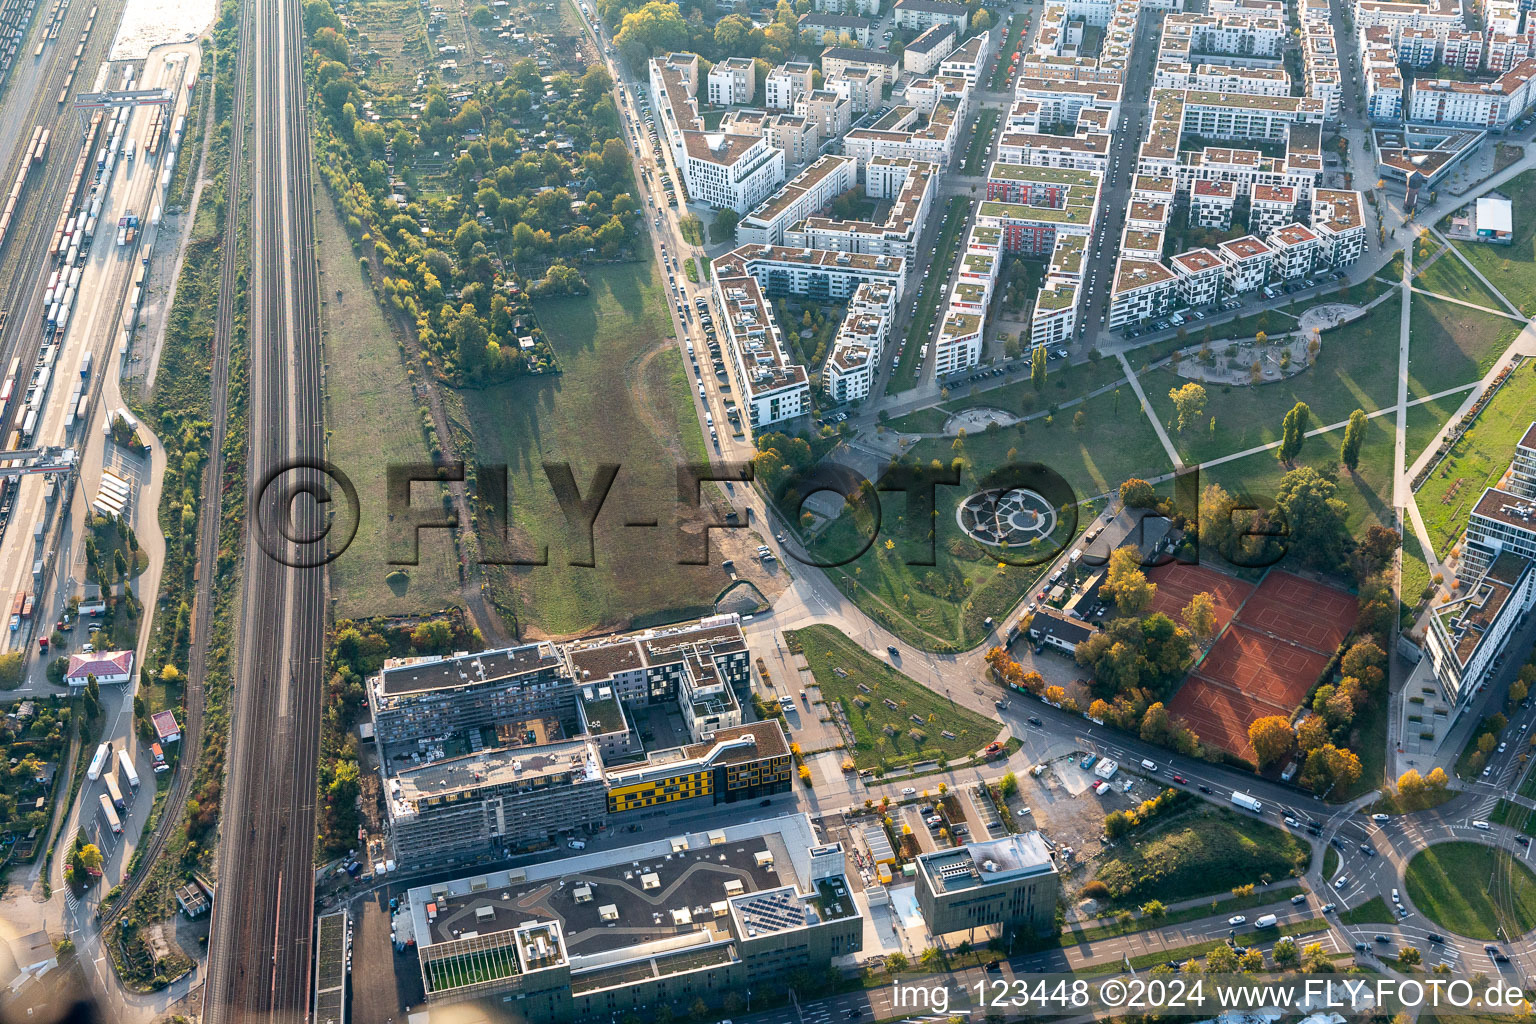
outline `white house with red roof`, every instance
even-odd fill
[[[98,685],[124,684],[132,680],[134,665],[134,653],[131,649],[121,651],[71,655],[65,677],[66,682],[72,687],[86,687],[89,676],[95,676]]]

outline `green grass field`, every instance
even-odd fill
[[[1065,946],[1189,922],[1220,915],[1229,915],[1255,908],[1284,903],[1301,892],[1300,886],[1282,886],[1255,892],[1246,896],[1230,896],[1224,899],[1214,899],[1208,904],[1197,905],[1166,913],[1162,918],[1154,919],[1139,916],[1124,926],[1116,923],[1078,930],[1067,930],[1062,934],[1061,945]]]
[[[1472,264],[1527,316],[1536,315],[1536,221],[1528,217],[1516,217],[1512,242],[1509,246],[1471,242],[1453,242]],[[1529,210],[1536,202],[1536,171],[1526,171],[1502,185],[1499,190],[1510,198],[1516,210]]]
[[[890,429],[907,433],[940,433],[950,414],[937,407],[929,407],[912,412],[892,420],[887,424]]]
[[[839,630],[829,626],[817,625],[786,633],[786,638],[802,647],[805,658],[828,706],[839,704],[854,735],[853,759],[857,768],[888,767],[942,756],[952,760],[968,756],[997,738],[1001,726],[937,694],[878,659]],[[927,736],[921,743],[908,734],[916,728]]]
[[[1487,487],[1496,484],[1511,463],[1515,445],[1536,417],[1536,375],[1530,362],[1518,369],[1481,412],[1470,430],[1465,433],[1438,467],[1428,477],[1416,494],[1419,510],[1441,559],[1464,529],[1468,512]]]
[[[1409,899],[1429,919],[1454,933],[1481,940],[1492,940],[1503,935],[1512,939],[1536,927],[1536,875],[1506,852],[1474,842],[1441,843],[1419,852],[1409,863],[1404,878]]]
[[[1393,416],[1381,416],[1369,420],[1357,469],[1352,473],[1345,471],[1338,461],[1338,452],[1344,431],[1340,429],[1305,439],[1295,464],[1312,466],[1321,474],[1335,476],[1338,487],[1337,496],[1349,505],[1348,527],[1357,536],[1368,526],[1392,521]],[[1273,450],[1267,450],[1201,470],[1201,483],[1216,482],[1232,494],[1243,494],[1271,503],[1288,469],[1278,461]]]
[[[317,204],[316,221],[328,363],[326,377],[330,459],[347,473],[357,488],[362,516],[354,542],[331,566],[330,579],[338,619],[432,612],[456,602],[458,573],[452,539],[446,531],[422,531],[418,566],[391,566],[384,480],[388,465],[430,462],[418,401],[412,393],[412,377],[403,363],[397,337],[361,272],[333,203],[327,198]],[[417,501],[427,501],[424,485],[417,485]],[[405,576],[385,579],[399,568]]]
[[[1400,591],[1403,605],[1409,609],[1416,607],[1420,600],[1420,596],[1432,585],[1432,578],[1416,534],[1411,529],[1406,531],[1403,539],[1401,584]]]
[[[1386,901],[1379,895],[1354,908],[1342,911],[1337,915],[1341,924],[1352,925],[1384,923],[1392,923],[1398,916],[1387,907]]]
[[[1407,462],[1411,465],[1433,441],[1440,429],[1454,414],[1470,392],[1463,391],[1434,400],[1410,406],[1407,413],[1405,445]]]
[[[1293,835],[1281,829],[1219,809],[1203,809],[1137,835],[1137,843],[1121,843],[1101,858],[1096,877],[1107,885],[1118,904],[1133,904],[1156,898],[1168,903],[1223,893],[1243,884],[1260,882],[1266,874],[1276,879],[1302,874],[1310,863],[1310,849]]]
[[[1339,861],[1338,851],[1330,845],[1325,848],[1322,875],[1325,881],[1331,881],[1337,873]]]
[[[1279,440],[1282,417],[1298,401],[1306,401],[1312,411],[1314,426],[1345,421],[1356,407],[1369,412],[1395,404],[1400,298],[1384,301],[1360,319],[1323,334],[1318,364],[1293,377],[1259,386],[1208,386],[1207,416],[1216,419],[1217,428],[1213,433],[1204,425],[1173,438],[1186,462],[1203,461]],[[1167,394],[1185,382],[1169,369],[1159,369],[1141,375],[1141,382],[1157,415],[1166,424],[1175,421],[1175,410]]]
[[[1001,386],[978,390],[971,395],[971,384],[957,386],[940,408],[952,412],[978,407],[1000,408],[1018,415],[1027,415],[1048,409],[1051,405],[1085,395],[1099,388],[1126,379],[1117,359],[1105,357],[1050,370],[1043,388],[1036,389],[1027,377]],[[1124,398],[1134,406],[1134,399],[1127,384]]]
[[[1536,836],[1536,813],[1520,805],[1504,799],[1500,799],[1495,809],[1488,817],[1491,822],[1512,827],[1529,836]]]
[[[1414,286],[1442,295],[1503,311],[1505,306],[1468,268],[1453,252],[1447,251],[1424,270],[1415,274]]]
[[[1483,377],[1520,331],[1523,325],[1511,319],[1422,295],[1413,295],[1410,321],[1410,367],[1409,394],[1411,398],[1425,397],[1457,385],[1475,382]]]
[[[589,274],[590,296],[542,301],[535,310],[552,344],[562,373],[457,393],[456,428],[472,437],[481,463],[508,465],[515,550],[526,558],[548,544],[547,567],[487,567],[492,596],[502,613],[550,635],[668,620],[707,611],[726,579],[718,567],[719,550],[712,551],[713,566],[679,565],[680,558],[703,548],[684,544],[672,527],[678,463],[705,459],[705,444],[693,410],[689,379],[673,343],[671,321],[653,262],[612,266]],[[615,463],[621,468],[594,527],[595,569],[570,565],[572,556],[585,556],[584,542],[573,547],[544,469],[544,463],[569,463],[578,488],[587,495],[598,465]],[[625,521],[644,518],[660,520],[657,528],[626,528]]]

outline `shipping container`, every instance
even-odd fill
[[[114,775],[108,771],[103,777],[108,795],[114,808],[119,811],[125,811],[127,806],[120,788]]]

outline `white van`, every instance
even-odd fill
[[[577,839],[572,839],[567,844],[570,849],[577,850],[581,850],[585,849],[586,845],[585,841]]]
[[[1141,767],[1150,772],[1157,772],[1158,768],[1156,764],[1150,760],[1144,759],[1141,763]]]
[[[1488,821],[1475,820],[1471,823],[1473,827],[1485,831],[1490,830],[1491,827]]]

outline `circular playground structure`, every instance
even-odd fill
[[[1044,540],[1050,537],[1057,524],[1057,511],[1043,496],[1032,490],[1017,488],[1008,490],[990,489],[974,493],[960,502],[956,513],[958,525],[968,537],[988,546],[1024,546],[1035,540]]]
[[[962,430],[967,434],[979,433],[995,422],[1000,427],[1010,427],[1020,421],[1020,417],[1005,410],[989,407],[977,407],[957,412],[949,417],[944,424],[943,431],[946,436],[958,436]]]

